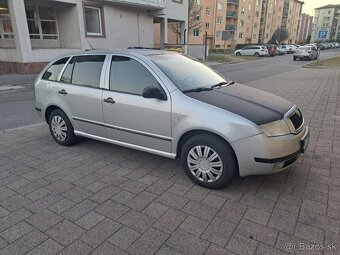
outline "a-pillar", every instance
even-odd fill
[[[9,10],[14,36],[16,48],[19,54],[21,62],[28,62],[30,53],[32,48],[31,49],[31,44],[28,27],[27,23],[25,7],[24,0],[9,0],[8,3]]]
[[[161,49],[164,49],[166,43],[167,45],[168,41],[168,20],[167,18],[163,18],[161,19],[160,28],[160,43]]]

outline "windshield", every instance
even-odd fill
[[[191,90],[199,88],[209,88],[214,85],[225,82],[229,82],[222,77],[214,71],[208,67],[197,61],[188,57],[178,54],[166,54],[162,55],[153,55],[148,57],[163,71],[179,90],[184,91]]]
[[[299,50],[305,50],[303,51],[310,50],[310,47],[299,47]]]

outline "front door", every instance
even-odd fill
[[[109,78],[109,90],[103,91],[103,107],[104,119],[107,130],[107,134],[108,138],[122,143],[128,146],[130,145],[139,146],[152,152],[171,153],[171,148],[172,135],[171,128],[171,98],[167,94],[167,100],[144,98],[142,94],[145,87],[158,87],[166,94],[164,89],[149,68],[138,60],[129,57],[116,55],[118,56],[112,56]]]

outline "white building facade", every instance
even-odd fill
[[[100,49],[125,49],[129,47],[141,47],[150,48],[154,47],[154,23],[160,23],[161,47],[168,42],[168,20],[175,20],[181,23],[183,38],[187,28],[188,12],[188,5],[186,0],[94,0],[90,1],[74,0],[0,0],[0,72],[9,72],[32,73],[37,72],[51,59],[63,53],[93,48]]]
[[[327,5],[322,7],[315,9],[315,14],[313,24],[312,41],[340,41],[340,20],[339,22],[340,14],[340,5]]]

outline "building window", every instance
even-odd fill
[[[253,34],[253,39],[256,39],[257,35],[258,34]]]
[[[96,6],[84,6],[85,24],[86,35],[89,36],[104,36],[103,21],[103,11],[102,7]]]
[[[194,0],[194,4],[199,5],[200,5],[201,0]]]
[[[217,7],[218,10],[223,10],[224,8],[224,4],[220,2],[218,2]]]
[[[243,27],[244,25],[244,21],[242,20],[240,20],[240,27]]]
[[[241,14],[245,14],[245,8],[243,7],[241,11]]]
[[[222,38],[222,31],[221,30],[217,30],[216,33],[216,38]]]
[[[256,5],[259,6],[260,2],[260,0],[256,0]]]
[[[255,16],[257,18],[259,18],[259,11],[256,11]]]
[[[217,24],[222,24],[223,20],[223,17],[222,16],[218,16],[217,19]]]
[[[193,36],[195,37],[199,37],[200,33],[199,29],[194,29],[193,32]]]
[[[270,38],[269,37],[269,34],[266,34],[266,39]]]
[[[255,24],[254,22],[254,29],[257,29],[258,25],[257,21]]]
[[[206,15],[209,16],[211,15],[211,9],[208,7],[206,7]]]
[[[239,33],[239,38],[243,38],[243,33]]]
[[[249,4],[248,9],[250,12],[251,8],[251,4]]]
[[[12,26],[9,13],[8,6],[7,4],[0,4],[0,39],[13,39],[14,37]]]
[[[182,4],[183,2],[183,0],[172,0],[173,2],[180,3]]]
[[[205,30],[208,31],[210,30],[210,23],[208,22],[206,23],[205,24]]]
[[[53,7],[45,6],[26,6],[26,11],[27,23],[29,31],[30,37],[32,39],[58,39],[57,22],[55,13]]]
[[[196,15],[194,19],[196,21],[200,21],[200,16],[198,15]]]

